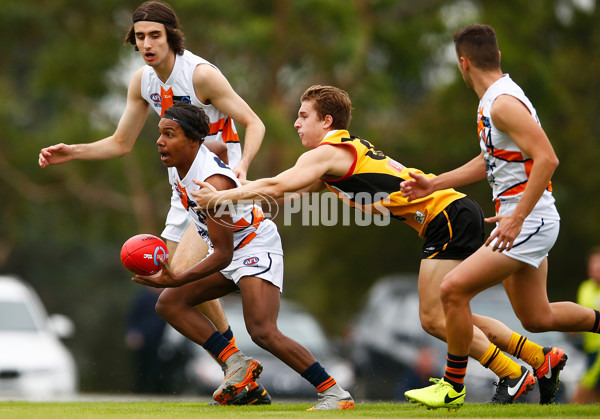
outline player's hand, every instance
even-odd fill
[[[62,143],[44,148],[40,151],[39,156],[38,162],[41,168],[45,168],[49,165],[59,164],[64,163],[71,160],[71,146]]]
[[[248,167],[243,161],[240,161],[233,170],[233,171],[237,178],[241,181],[245,181],[247,177]]]
[[[164,261],[160,259],[157,260],[161,267],[161,269],[157,274],[147,276],[137,275],[131,279],[138,283],[144,285],[156,288],[161,288],[176,287],[183,284],[179,283]]]
[[[409,172],[410,178],[400,183],[400,190],[403,196],[408,198],[409,202],[415,199],[420,198],[426,196],[430,194],[434,191],[430,179],[422,175],[417,173]]]
[[[218,194],[218,190],[214,186],[209,183],[193,179],[193,182],[197,185],[201,187],[201,189],[194,191],[189,192],[192,197],[197,205],[194,209],[204,210],[209,209],[207,210],[215,209],[218,205],[217,206],[218,199],[216,199]]]
[[[497,216],[485,218],[484,221],[488,223],[496,223],[497,225],[488,238],[485,243],[485,246],[492,245],[492,251],[503,251],[512,249],[515,240],[519,234],[522,228],[523,220],[513,215],[497,215]]]

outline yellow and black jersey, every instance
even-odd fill
[[[347,130],[337,130],[329,133],[318,146],[326,145],[343,146],[351,148],[355,155],[354,163],[347,173],[338,179],[322,178],[326,186],[344,202],[366,213],[389,215],[406,223],[417,231],[420,237],[424,237],[427,226],[431,220],[451,203],[466,196],[452,189],[437,191],[428,196],[411,201],[404,197],[400,191],[400,183],[410,177],[409,172],[423,174],[428,177],[434,177],[434,174],[425,174],[420,170],[406,167],[377,150],[367,141],[355,136],[351,136]]]

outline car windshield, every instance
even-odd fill
[[[37,331],[38,329],[33,317],[27,306],[22,302],[4,301],[0,301],[0,332],[15,331]]]

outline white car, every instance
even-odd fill
[[[57,396],[69,396],[77,393],[78,373],[72,354],[60,340],[73,334],[74,328],[70,319],[61,315],[49,316],[36,292],[29,285],[15,277],[9,276],[0,276],[0,397],[4,399],[20,398],[33,399],[50,399]]]

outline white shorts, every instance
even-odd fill
[[[257,252],[234,259],[232,261],[228,267],[220,272],[227,278],[237,284],[242,277],[249,276],[257,277],[267,281],[278,287],[282,293],[284,268],[283,259],[283,255],[274,253],[264,252]]]
[[[551,219],[528,217],[524,222],[520,233],[514,242],[511,250],[501,252],[507,256],[525,263],[537,269],[546,257],[556,241],[559,233],[560,225],[560,221]],[[495,239],[490,245],[494,245]]]
[[[191,221],[178,196],[175,200],[172,196],[171,203],[171,207],[168,213],[165,224],[165,228],[161,234],[163,238],[179,243]]]

